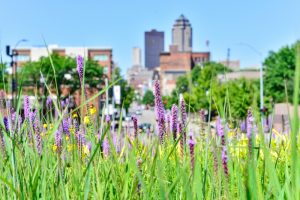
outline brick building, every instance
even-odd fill
[[[63,56],[67,56],[74,57],[74,58],[78,55],[80,55],[88,58],[98,62],[104,69],[104,73],[110,78],[113,71],[113,67],[112,50],[111,48],[87,47],[60,47],[57,45],[48,45],[48,51],[46,47],[21,47],[13,50],[18,54],[16,55],[18,55],[16,60],[19,67],[21,67],[24,62],[33,61],[37,61],[42,57],[47,57],[49,53],[56,53]]]
[[[176,86],[176,81],[178,77],[183,75],[190,71],[194,66],[198,65],[202,66],[204,63],[209,61],[210,59],[210,53],[208,52],[183,52],[178,50],[178,46],[176,45],[171,45],[170,47],[170,51],[168,52],[164,52],[160,54],[160,65],[159,74],[161,82],[162,92],[163,95],[170,95],[173,89],[174,90]]]

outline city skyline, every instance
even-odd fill
[[[123,75],[132,64],[131,49],[135,46],[140,47],[143,55],[143,33],[148,30],[157,29],[165,32],[165,49],[168,49],[172,39],[172,24],[182,13],[189,19],[193,27],[193,41],[192,46],[195,51],[207,51],[206,40],[210,44],[209,49],[212,53],[212,60],[218,61],[226,59],[227,49],[231,48],[231,60],[239,59],[242,66],[258,65],[270,50],[276,50],[285,45],[293,43],[300,38],[300,27],[296,25],[300,15],[296,8],[300,6],[300,2],[292,0],[283,2],[270,0],[262,2],[257,0],[249,2],[229,1],[224,2],[218,1],[193,1],[183,4],[178,1],[166,1],[159,3],[159,1],[144,2],[138,1],[128,1],[120,3],[116,1],[104,2],[91,1],[70,3],[57,1],[46,2],[14,1],[3,2],[0,11],[0,38],[1,54],[5,62],[9,59],[5,54],[5,45],[13,45],[20,39],[25,38],[29,40],[24,46],[44,45],[43,38],[49,44],[57,44],[61,46],[112,46],[115,61],[122,69]],[[262,56],[254,52],[249,45],[261,52]],[[14,15],[10,14],[14,10]]]

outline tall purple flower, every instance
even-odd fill
[[[24,96],[24,115],[25,119],[29,119],[30,107],[29,97],[28,96]]]
[[[103,149],[103,153],[105,157],[106,155],[106,157],[109,155],[110,149],[109,141],[106,136],[104,140],[103,141],[102,147]]]
[[[164,111],[164,107],[162,101],[162,99],[160,89],[160,85],[158,79],[154,84],[154,89],[155,105],[155,109],[156,117],[158,128],[158,134],[160,138],[160,142],[163,143],[163,139],[164,135],[166,132],[165,124]]]
[[[187,120],[186,105],[183,97],[181,94],[180,104],[181,114],[181,118],[183,129],[183,134],[184,144],[186,144],[186,132]]]
[[[195,165],[194,158],[195,154],[194,156],[195,141],[193,137],[193,133],[190,133],[189,137],[189,141],[188,141],[190,152],[190,156],[191,168],[193,171],[194,167],[194,163]]]
[[[166,123],[166,134],[168,135],[170,131],[170,119],[171,117],[169,113],[167,113],[165,117]]]
[[[225,146],[222,147],[222,152],[221,156],[222,158],[222,162],[224,173],[226,175],[227,179],[229,175],[227,161],[228,163],[227,150]]]
[[[61,154],[62,150],[62,130],[61,125],[56,132],[55,137],[56,152],[59,154]]]
[[[132,116],[132,118],[134,129],[134,138],[137,139],[138,135],[138,121],[136,116]]]
[[[46,102],[46,106],[48,109],[52,108],[52,100],[50,96],[48,96]]]
[[[216,123],[217,134],[221,139],[221,145],[224,146],[225,146],[225,138],[223,126],[222,126],[220,117],[218,117]]]
[[[62,122],[63,130],[64,133],[69,137],[70,137],[70,132],[69,128],[70,126],[69,122],[69,118],[64,118]]]
[[[77,57],[77,70],[80,80],[81,84],[82,84],[84,72],[83,57],[79,55]]]
[[[180,156],[182,161],[183,161],[184,149],[184,141],[182,133],[183,135],[183,131],[182,122],[179,122],[178,125],[177,129],[178,133],[178,134],[181,138],[180,139]]]
[[[252,152],[252,147],[253,143],[252,145],[253,131],[253,125],[254,119],[252,113],[252,112],[249,108],[247,118],[247,127],[246,134],[248,139],[249,151],[250,155]]]
[[[10,134],[10,126],[9,121],[7,117],[4,117],[3,120],[6,131],[6,132]]]
[[[2,127],[0,127],[0,146],[1,152],[3,156],[3,158],[6,158],[6,151],[4,137]]]
[[[177,131],[178,115],[178,107],[174,104],[172,105],[171,114],[171,129],[173,136],[174,141],[176,140],[177,136]]]
[[[34,125],[35,136],[36,146],[39,156],[41,156],[42,152],[42,144],[40,132],[39,122],[38,117],[35,117],[33,127]]]

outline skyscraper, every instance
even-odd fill
[[[180,17],[176,20],[172,30],[172,44],[178,46],[178,50],[182,52],[191,51],[192,51],[192,29],[191,25],[189,21],[184,15],[180,15]]]
[[[132,62],[133,66],[141,66],[142,64],[141,53],[141,49],[138,47],[133,47],[132,52],[132,60],[133,58]]]
[[[164,32],[157,31],[154,29],[149,32],[145,32],[145,67],[149,69],[154,69],[154,68],[159,66],[160,64],[160,53],[164,51]]]

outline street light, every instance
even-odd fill
[[[263,54],[254,47],[251,45],[250,44],[241,42],[242,43],[238,43],[238,45],[245,46],[252,50],[254,52],[259,56],[260,56],[261,61],[260,70],[260,103],[261,119],[262,128],[264,131],[264,101],[263,84],[263,67],[262,60]]]
[[[6,54],[11,58],[11,62],[10,65],[12,69],[12,99],[13,101],[16,95],[15,92],[16,92],[17,84],[17,60],[18,52],[16,50],[17,46],[23,42],[27,42],[28,40],[26,39],[22,39],[17,42],[11,52],[11,49],[9,45],[6,46]]]

